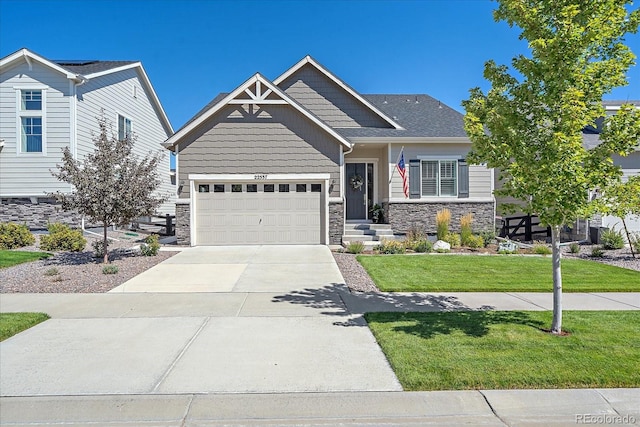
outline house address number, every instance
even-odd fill
[[[257,180],[266,180],[268,176],[267,174],[256,174],[255,176],[254,174],[254,179]]]

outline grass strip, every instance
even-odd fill
[[[14,266],[23,263],[35,261],[45,259],[52,256],[52,253],[42,252],[21,251],[7,250],[0,250],[0,268],[6,268]]]
[[[388,255],[376,256],[360,255],[356,258],[364,267],[380,290],[402,292],[465,292],[551,292],[553,287],[551,257],[458,255]],[[568,292],[640,292],[640,272],[586,260],[574,259],[562,259],[563,291]]]
[[[542,330],[550,326],[552,312],[508,311],[469,311],[464,312],[396,313],[366,313],[365,318],[405,390],[457,390],[474,389],[640,387],[640,311],[565,311],[564,316],[564,327],[569,336],[554,336]]]
[[[18,312],[16,313],[0,313],[0,341],[7,339],[14,335],[32,327],[50,318],[47,314],[42,313]]]

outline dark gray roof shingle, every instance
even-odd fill
[[[362,96],[377,108],[404,128],[404,130],[388,128],[345,128],[337,129],[341,134],[347,137],[467,137],[463,125],[463,115],[457,111],[435,99],[425,94],[400,95],[396,94],[371,94]]]
[[[139,62],[140,61],[110,61],[88,60],[83,61],[79,60],[53,60],[54,63],[73,73],[77,74],[86,75],[113,69]]]

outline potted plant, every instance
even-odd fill
[[[372,208],[371,213],[371,217],[374,223],[379,224],[383,223],[384,221],[384,211],[383,207],[379,204],[375,204]]]

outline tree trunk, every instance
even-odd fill
[[[562,288],[561,265],[560,240],[560,226],[555,225],[551,227],[552,235],[552,253],[553,275],[553,317],[551,331],[554,334],[560,334],[562,330]]]
[[[105,264],[109,262],[108,253],[108,245],[107,230],[108,226],[107,222],[103,222],[103,244],[104,252],[103,263],[106,263]]]
[[[631,237],[629,232],[624,218],[620,218],[622,219],[622,223],[630,246],[631,253],[633,258],[636,258],[634,251],[633,242],[631,241]]]

